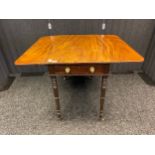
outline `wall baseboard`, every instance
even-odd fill
[[[21,73],[20,77],[21,75],[21,77],[24,76],[42,76],[46,73],[44,72],[37,72],[35,73],[29,72],[25,73]]]
[[[4,91],[9,89],[11,85],[17,76],[22,76],[20,77],[27,76],[44,76],[42,75],[46,74],[46,72],[42,72],[38,73],[23,73],[16,75],[9,76],[7,80],[6,78],[6,81],[0,84],[0,91]],[[142,71],[134,72],[132,71],[130,72],[131,71],[124,73],[119,73],[111,72],[111,74],[134,74],[134,73],[139,75],[144,81],[146,84],[153,86],[155,86],[155,81],[151,81],[153,80],[143,72]]]

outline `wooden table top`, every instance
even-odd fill
[[[42,37],[37,41],[22,55],[15,61],[16,66],[17,65],[37,65],[58,64],[88,64],[97,63],[101,64],[108,63],[114,63],[135,62],[143,62],[144,58],[119,37],[115,35],[60,35],[56,36],[48,36]]]

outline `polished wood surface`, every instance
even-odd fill
[[[35,43],[21,56],[15,61],[15,65],[47,65],[48,67],[49,75],[51,76],[54,96],[56,105],[56,110],[58,118],[60,119],[62,118],[59,97],[58,86],[56,76],[97,76],[97,75],[102,76],[101,84],[100,107],[99,115],[100,121],[103,116],[104,104],[106,88],[106,83],[109,71],[110,64],[113,63],[137,62],[144,62],[144,58],[140,55],[138,53],[119,37],[115,35],[61,35],[59,36],[46,36],[41,38]]]
[[[109,63],[113,63],[134,62],[141,62],[145,59],[140,55],[132,48],[125,42],[119,37],[115,35],[60,35],[58,36],[46,36],[41,38],[28,49],[23,55],[18,58],[15,62],[16,65],[39,65],[60,64],[84,64],[84,63],[88,64],[101,63],[99,64]]]

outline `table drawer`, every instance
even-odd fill
[[[109,70],[109,64],[95,64],[93,65],[50,65],[48,66],[49,74],[52,75],[63,75],[67,76],[68,74],[68,76],[73,75],[93,75],[91,76],[108,74]]]

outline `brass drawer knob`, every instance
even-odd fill
[[[92,65],[89,69],[91,73],[94,73],[95,71],[95,67],[93,66]]]
[[[66,67],[65,69],[65,73],[68,73],[66,74],[70,73],[71,70],[70,67]]]

